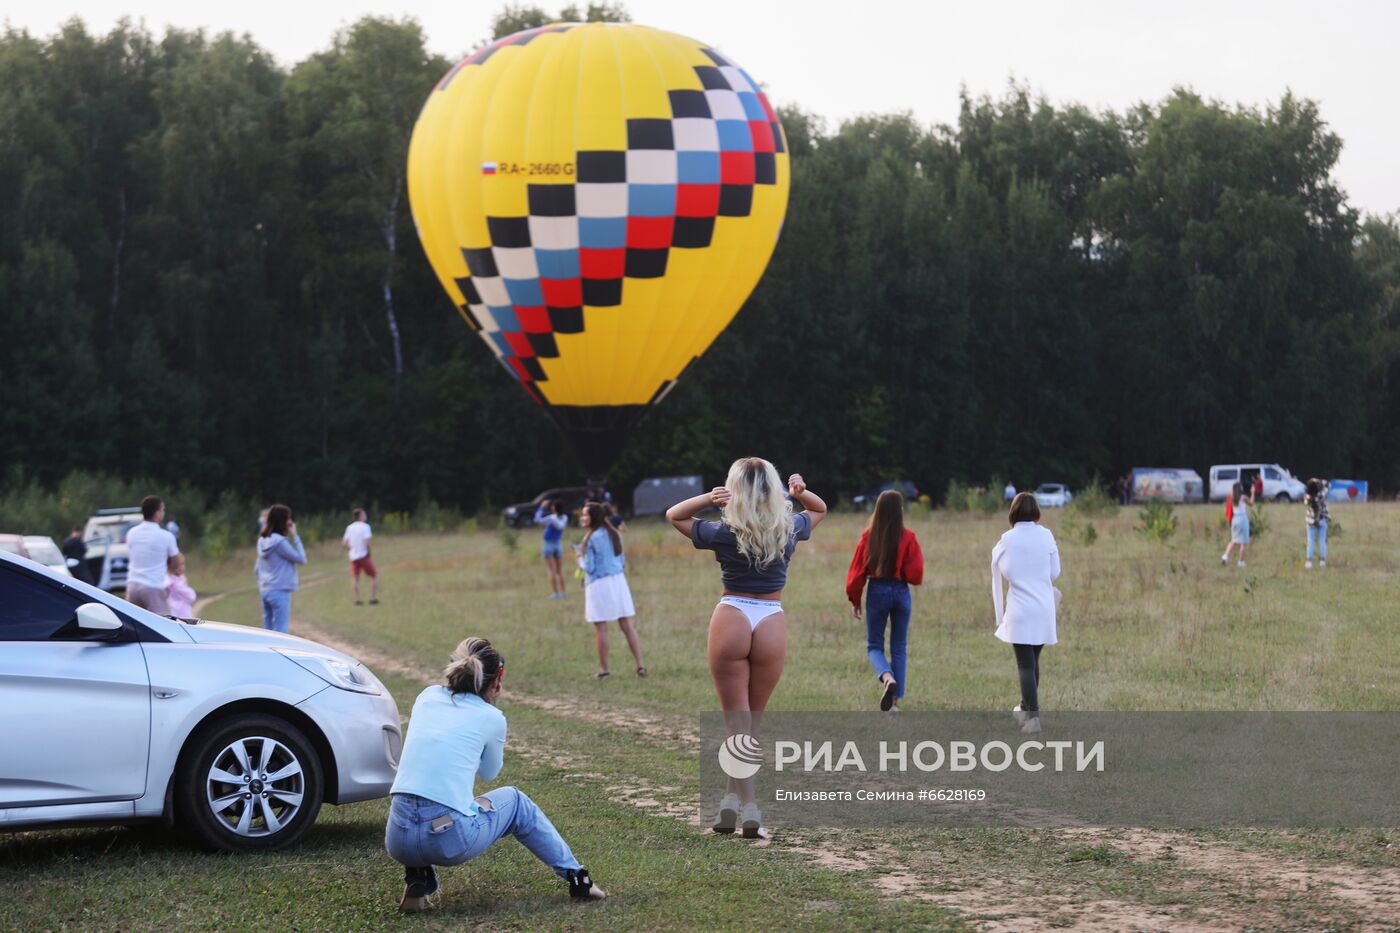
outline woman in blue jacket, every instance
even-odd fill
[[[636,662],[637,676],[646,676],[647,672],[642,660],[639,638],[633,623],[635,608],[626,578],[622,534],[609,522],[605,505],[590,501],[583,512],[588,522],[588,532],[581,547],[580,567],[585,573],[585,606],[586,620],[594,624],[600,671],[596,676],[601,679],[609,676],[608,658],[609,644],[607,623],[616,619]]]
[[[493,780],[502,768],[507,729],[505,717],[495,705],[503,687],[504,659],[487,640],[474,636],[459,643],[444,674],[445,683],[426,687],[415,701],[397,775],[391,790],[392,802],[385,835],[385,848],[391,857],[405,866],[405,888],[399,910],[413,913],[431,907],[440,883],[434,866],[460,865],[481,854],[502,836],[512,835],[568,884],[571,897],[605,898],[548,818],[530,798],[513,786],[500,787],[474,797],[474,779]]]
[[[291,595],[298,587],[298,566],[307,562],[305,550],[297,533],[290,508],[280,504],[269,507],[258,542],[255,570],[261,596],[264,628],[285,633],[289,630]]]

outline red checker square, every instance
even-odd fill
[[[671,247],[674,225],[674,217],[628,217],[626,245],[629,249],[663,249]]]
[[[723,184],[732,185],[746,184],[751,185],[755,183],[755,170],[753,152],[721,152],[721,180]]]
[[[525,333],[512,332],[502,334],[514,354],[518,357],[533,357],[535,353]],[[510,362],[515,363],[516,361],[513,357]]]
[[[716,217],[719,207],[720,185],[680,184],[677,191],[677,217]]]
[[[761,121],[750,121],[749,124],[755,152],[775,152],[775,147],[772,127],[770,123]]]
[[[579,256],[582,278],[597,279],[615,279],[624,277],[626,248],[606,249],[579,248]],[[582,303],[577,301],[575,305]]]
[[[540,279],[541,286],[546,304],[552,307],[577,307],[582,305],[582,295],[581,280],[576,277],[566,279]],[[546,326],[542,332],[548,332],[552,330],[546,318]],[[546,309],[541,308],[540,312],[544,313]]]
[[[764,93],[758,91],[757,96],[762,106],[769,121],[776,122],[778,118],[772,108]]]
[[[529,383],[533,381],[533,378],[528,371],[521,363],[519,359],[515,357],[508,357],[507,362],[522,383]]]
[[[551,332],[552,328],[546,307],[515,307],[515,312],[524,332],[538,334]]]

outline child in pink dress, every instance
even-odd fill
[[[186,580],[184,554],[175,557],[175,566],[168,575],[167,597],[171,615],[180,618],[192,618],[194,611],[194,605],[197,595]]]

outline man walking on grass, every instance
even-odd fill
[[[165,504],[159,496],[146,496],[141,503],[143,521],[127,533],[126,541],[129,549],[126,600],[140,607],[165,616],[170,612],[167,596],[168,578],[167,573],[179,551],[175,536],[161,526],[165,516]]]
[[[371,558],[369,542],[372,535],[365,510],[356,508],[352,514],[352,522],[346,527],[342,540],[343,546],[347,549],[351,568],[353,597],[356,605],[361,605],[360,588],[360,575],[365,572],[370,578],[371,584],[370,605],[378,604],[378,581],[377,570]]]

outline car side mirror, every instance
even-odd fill
[[[122,629],[122,622],[111,608],[100,603],[90,602],[79,606],[76,612],[76,617],[78,628],[85,631],[113,631]]]
[[[66,559],[66,566],[72,569],[77,567],[82,563],[79,559],[70,557]]]

